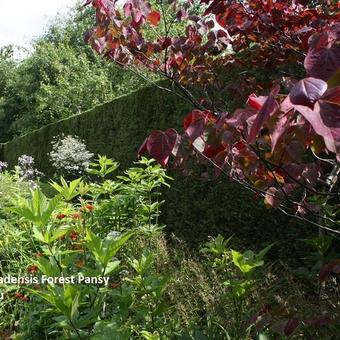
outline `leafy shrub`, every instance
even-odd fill
[[[323,274],[322,279],[327,284],[319,296],[313,295],[318,288],[315,269],[307,284],[281,263],[268,261],[276,247],[269,246],[257,252],[242,248],[234,249],[235,237],[227,239],[220,235],[204,244],[201,251],[187,248],[182,241],[164,233],[158,221],[162,204],[160,190],[170,180],[164,169],[152,160],[142,159],[137,165],[114,177],[119,164],[103,156],[89,166],[90,177],[49,182],[56,193],[48,199],[40,189],[22,190],[16,176],[8,172],[0,173],[0,188],[6,187],[12,197],[3,208],[0,195],[1,210],[7,213],[0,215],[1,262],[0,267],[1,276],[31,277],[39,280],[26,285],[0,284],[4,296],[0,303],[0,332],[14,338],[91,339],[243,339],[262,337],[276,338],[277,334],[305,338],[331,338],[336,332],[338,312],[333,302],[332,281]],[[86,276],[93,278],[107,277],[108,281],[103,284],[85,284],[77,282],[39,282],[44,276],[62,278]],[[322,261],[332,263],[331,271],[336,271],[334,256],[326,255]],[[314,297],[315,303],[305,301],[305,295]],[[309,244],[320,244],[310,240]]]
[[[126,256],[118,251],[129,241],[133,243],[136,238],[151,238],[159,233],[156,222],[160,202],[154,201],[158,194],[152,191],[166,183],[167,177],[163,168],[144,158],[140,163],[144,168],[136,167],[126,171],[125,176],[120,176],[114,181],[105,178],[119,167],[116,162],[100,156],[98,164],[92,163],[90,172],[101,174],[102,184],[86,183],[80,179],[68,182],[61,178],[61,183],[51,182],[57,194],[49,200],[39,188],[32,191],[30,197],[18,195],[11,208],[20,218],[20,223],[13,217],[13,224],[5,223],[12,231],[23,227],[24,231],[18,244],[21,249],[21,253],[12,257],[14,250],[9,248],[14,238],[6,240],[3,256],[4,260],[2,268],[2,275],[24,276],[25,271],[40,279],[45,275],[51,277],[66,277],[83,275],[94,277],[108,277],[111,281],[104,286],[64,283],[60,285],[54,283],[32,284],[21,288],[5,285],[6,299],[0,303],[3,309],[18,310],[18,314],[13,312],[13,318],[18,317],[22,321],[16,330],[28,336],[67,338],[73,337],[84,338],[89,334],[95,339],[102,339],[112,333],[112,326],[116,336],[128,339],[143,333],[154,332],[163,324],[163,301],[162,297],[167,281],[167,277],[154,273],[154,260],[152,250]],[[126,215],[122,205],[109,225],[100,223],[110,221],[111,210],[101,209],[101,205],[116,203],[115,196],[121,197],[124,205],[126,195],[128,204],[124,206],[127,211]],[[134,202],[134,212],[129,210],[131,200]],[[125,222],[121,224],[113,223],[121,218]],[[41,313],[36,314],[35,309]]]

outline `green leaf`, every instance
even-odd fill
[[[267,252],[272,248],[275,243],[268,246],[263,249],[257,254],[250,250],[245,251],[243,254],[234,250],[231,251],[233,263],[240,269],[243,274],[250,274],[258,267],[260,267],[264,265],[263,257],[267,254]]]
[[[262,260],[264,257],[275,244],[276,243],[273,243],[269,245],[263,249],[258,253],[256,257],[258,257],[256,258]]]
[[[106,267],[111,259],[115,256],[122,246],[131,238],[134,233],[135,232],[131,231],[121,235],[118,239],[115,240],[107,237],[103,240],[97,236],[91,231],[88,228],[86,236],[86,241],[85,246],[92,252],[96,259],[100,262],[103,267]]]
[[[34,226],[33,229],[33,237],[39,241],[43,243],[49,243],[46,240],[44,235],[38,227]]]
[[[262,333],[261,332],[258,336],[258,340],[270,340],[270,339],[266,334]]]
[[[51,243],[56,240],[65,235],[72,227],[68,226],[63,226],[58,228],[57,228],[53,230],[51,235],[49,239],[50,243]]]
[[[109,243],[108,251],[107,255],[109,259],[113,257],[117,254],[120,249],[135,233],[134,231],[130,231],[121,235],[118,239],[114,240],[106,238],[108,239],[104,240]]]
[[[61,185],[55,182],[56,181],[51,181],[50,184],[66,201],[70,201],[74,198],[79,195],[79,187],[84,185],[83,184],[82,177],[72,181],[68,184],[65,179],[62,176],[60,177]]]
[[[34,263],[39,269],[42,273],[49,277],[56,277],[60,276],[60,272],[59,268],[54,259],[50,257],[49,259],[48,259],[44,257],[40,257],[38,260],[34,261]]]
[[[104,275],[105,276],[106,276],[113,273],[114,271],[118,270],[120,263],[120,261],[112,261],[114,262],[109,262],[106,267],[106,269]]]
[[[39,291],[28,288],[26,288],[26,290],[33,294],[38,296],[40,297],[52,305],[55,305],[55,302],[54,297],[52,293],[48,292]]]
[[[141,334],[142,335],[144,339],[149,340],[160,340],[160,336],[157,332],[153,333],[151,333],[147,331],[142,331]]]
[[[121,330],[119,326],[116,322],[106,321],[99,321],[95,323],[93,334],[90,339],[93,340],[127,340],[131,339],[130,331],[126,330],[127,329]]]
[[[25,200],[20,200],[17,207],[13,210],[17,213],[28,220],[37,225],[41,227],[45,226],[48,222],[52,214],[59,203],[61,198],[59,195],[56,196],[49,201],[46,196],[42,193],[40,189],[36,190],[31,192],[31,199]]]
[[[330,246],[333,241],[333,237],[327,235],[320,237],[319,236],[312,238],[302,240],[307,244],[314,248],[316,250],[324,254],[325,253],[326,253]]]

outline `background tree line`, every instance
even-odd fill
[[[111,100],[115,97],[128,93],[142,86],[144,81],[139,77],[128,71],[124,71],[115,64],[106,62],[100,57],[96,55],[83,39],[84,33],[88,27],[92,25],[94,20],[93,9],[89,8],[80,10],[80,3],[65,17],[57,16],[46,29],[44,34],[32,42],[29,55],[20,61],[15,58],[13,45],[0,48],[0,141],[4,142],[16,136],[30,131],[45,125],[89,109],[101,103]]]

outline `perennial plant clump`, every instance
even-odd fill
[[[0,161],[0,172],[2,172],[6,170],[8,166],[8,164],[9,163]]]
[[[59,182],[49,182],[55,193],[49,199],[40,189],[24,190],[27,183],[21,181],[11,172],[0,173],[0,241],[0,277],[27,277],[30,281],[23,285],[9,284],[0,281],[3,297],[0,301],[0,339],[3,331],[14,339],[120,339],[124,340],[137,339],[250,339],[292,336],[299,338],[327,339],[337,332],[339,312],[335,302],[334,285],[330,276],[337,271],[335,255],[330,253],[333,238],[327,237],[323,243],[320,238],[303,240],[317,250],[317,257],[301,261],[306,268],[283,273],[283,265],[271,260],[280,242],[251,249],[232,247],[238,243],[236,235],[227,239],[220,235],[211,239],[200,249],[189,249],[173,235],[165,234],[159,223],[162,205],[161,188],[168,185],[169,177],[160,165],[144,158],[121,175],[114,176],[119,164],[104,156],[99,156],[98,162],[89,164],[91,177],[68,181],[61,177]],[[307,286],[294,272],[309,275]],[[284,278],[293,275],[292,286],[288,286]],[[300,303],[307,296],[313,296],[312,302]],[[320,283],[326,284],[317,297]]]
[[[35,168],[35,162],[33,157],[29,155],[23,154],[18,159],[18,165],[17,163],[16,170],[20,181],[21,181],[29,183],[31,187],[36,188],[38,179],[44,175],[44,174]]]
[[[82,175],[88,168],[91,160],[94,154],[87,150],[86,143],[77,136],[68,135],[66,136],[62,135],[54,138],[52,142],[52,150],[49,154],[51,163],[58,173],[60,172],[65,175],[72,176]]]

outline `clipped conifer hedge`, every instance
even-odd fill
[[[127,95],[121,97],[85,112],[54,123],[0,145],[0,160],[8,162],[10,166],[14,166],[19,156],[25,154],[33,156],[36,162],[37,168],[47,176],[53,176],[54,170],[49,160],[48,153],[52,150],[51,142],[55,136],[62,134],[76,135],[85,140],[88,149],[95,154],[106,155],[120,162],[122,169],[128,168],[136,158],[137,150],[150,132],[155,129],[164,129],[170,127],[180,128],[178,124],[191,108],[189,104],[178,97],[153,87],[146,87]],[[227,236],[235,233],[250,245],[255,241],[259,245],[258,239],[259,231],[264,244],[282,235],[285,230],[294,237],[298,236],[297,228],[283,229],[282,225],[288,223],[286,218],[274,212],[269,213],[260,201],[255,201],[250,193],[223,177],[213,180],[206,180],[199,169],[190,176],[186,176],[172,171],[170,173],[175,179],[171,184],[171,189],[165,192],[165,202],[161,221],[168,226],[168,231],[173,231],[191,243],[206,240],[207,234],[214,235],[220,233]]]

